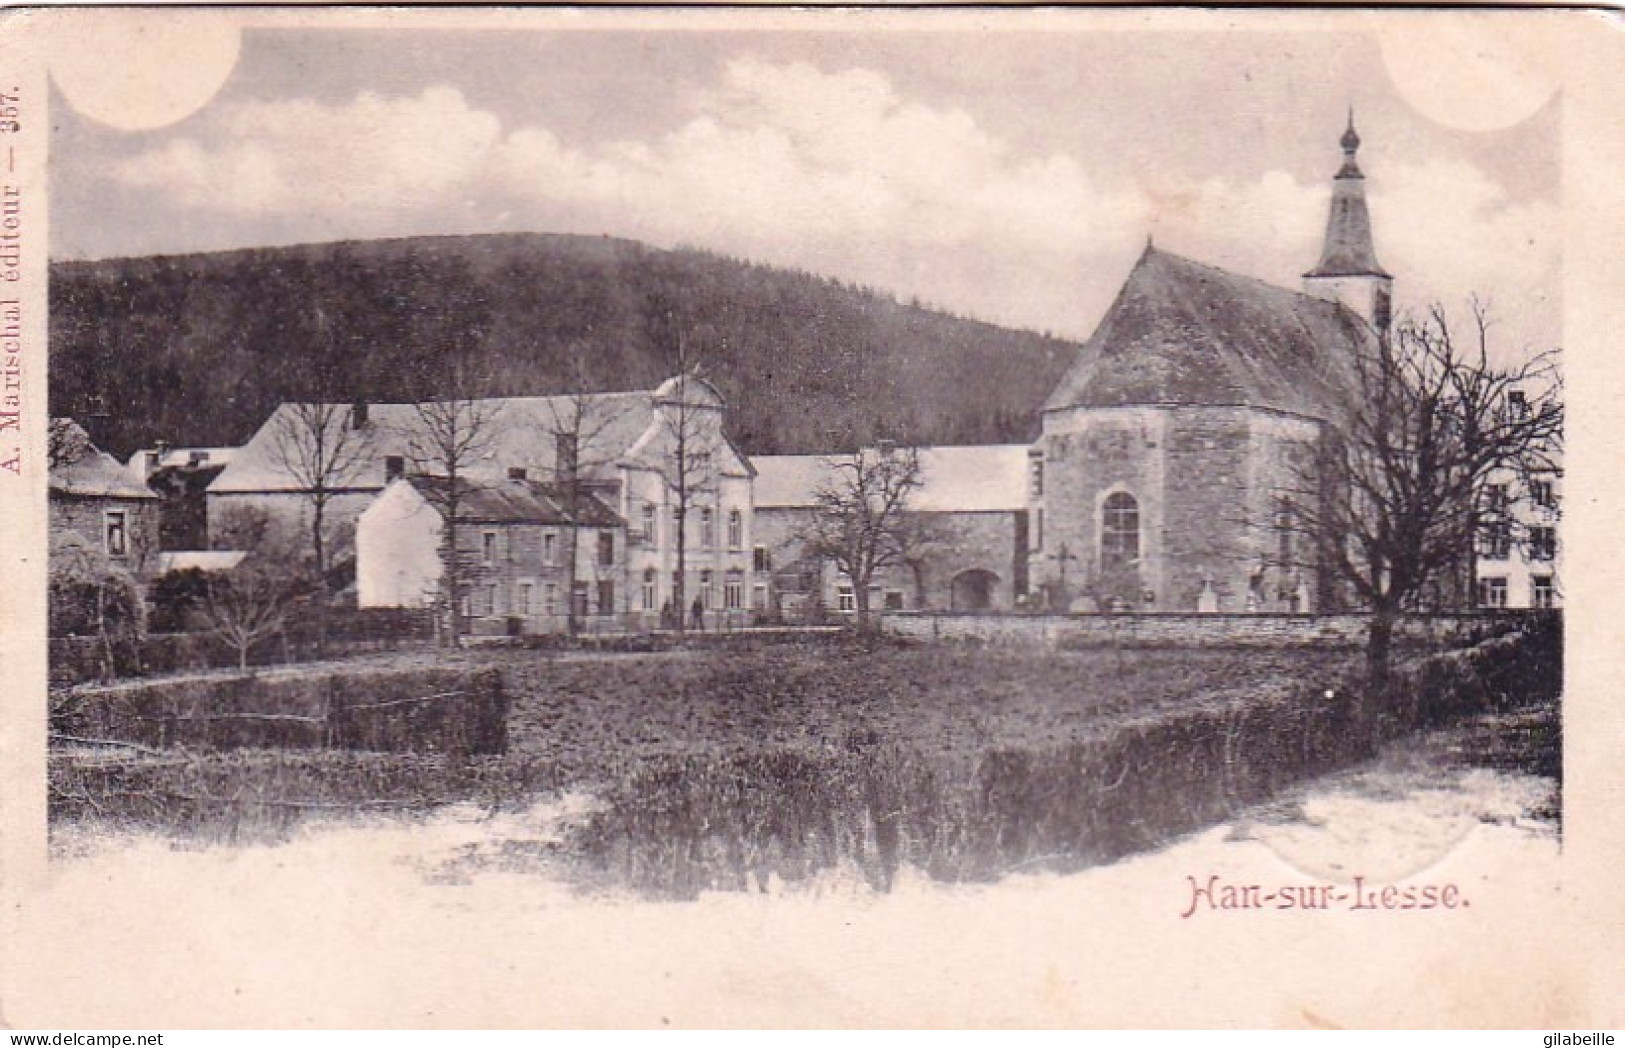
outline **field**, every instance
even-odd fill
[[[1050,652],[863,645],[837,638],[755,649],[554,656],[514,650],[471,654],[454,661],[501,669],[511,700],[508,753],[496,757],[273,750],[58,753],[52,761],[52,803],[55,822],[162,833],[184,840],[238,842],[281,839],[311,819],[420,813],[463,800],[508,812],[565,791],[587,791],[601,803],[572,833],[570,852],[591,874],[668,896],[773,877],[795,880],[841,862],[856,862],[877,886],[886,886],[901,862],[917,863],[946,879],[982,878],[1053,852],[1076,861],[1101,861],[1221,815],[1275,783],[1274,761],[1262,749],[1243,761],[1233,750],[1237,709],[1293,709],[1294,701],[1340,688],[1358,664],[1350,652]],[[1087,798],[1173,742],[1132,726],[1166,724],[1180,716],[1189,759],[1156,761],[1114,796],[1141,808],[1144,826],[1102,825]],[[1199,798],[1161,815],[1145,807],[1184,789],[1168,779],[1170,767],[1203,785]]]
[[[840,641],[737,652],[683,652],[549,663],[510,654],[501,660],[515,698],[509,726],[513,752],[543,758],[571,782],[604,781],[652,757],[711,756],[779,748],[814,749],[877,745],[906,749],[947,772],[969,772],[989,749],[1056,747],[1099,735],[1123,719],[1152,716],[1164,710],[1342,687],[1359,666],[1357,653],[1344,652],[1197,651],[1061,652],[943,647],[867,647]]]
[[[52,761],[52,813],[58,827],[147,831],[189,841],[276,841],[313,819],[414,815],[464,801],[495,812],[518,812],[566,794],[585,799],[567,825],[527,839],[500,841],[470,860],[563,873],[586,884],[624,886],[666,898],[800,881],[844,865],[884,890],[904,865],[943,881],[993,880],[1013,870],[1073,868],[1115,860],[1221,821],[1290,787],[1368,758],[1385,739],[1491,712],[1508,712],[1561,693],[1560,634],[1540,629],[1412,663],[1375,719],[1357,698],[1361,656],[1347,650],[1160,650],[1064,652],[860,642],[844,636],[770,645],[630,654],[485,651],[439,660],[440,670],[498,670],[508,701],[507,752],[492,757],[459,752],[371,753],[334,749],[58,751]]]

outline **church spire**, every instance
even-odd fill
[[[1350,106],[1347,127],[1340,139],[1344,161],[1336,174],[1321,256],[1316,266],[1304,275],[1304,292],[1323,298],[1339,301],[1360,315],[1382,333],[1389,327],[1392,278],[1377,261],[1364,187],[1365,179],[1356,159],[1361,142]]]
[[[1389,277],[1376,258],[1364,188],[1364,176],[1358,165],[1357,154],[1361,142],[1350,107],[1347,127],[1340,140],[1344,156],[1343,163],[1335,177],[1332,198],[1321,259],[1314,269],[1305,274],[1306,278],[1362,275]]]

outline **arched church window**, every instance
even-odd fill
[[[1140,555],[1139,516],[1137,500],[1127,492],[1115,492],[1106,499],[1103,508],[1101,539],[1102,563],[1108,566],[1120,566],[1137,561]]]

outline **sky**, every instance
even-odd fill
[[[539,30],[257,29],[181,36],[144,51],[157,103],[147,115],[129,111],[134,69],[111,105],[103,51],[93,65],[53,67],[52,257],[62,259],[173,253],[354,238],[512,231],[610,234],[662,246],[688,245],[850,280],[981,319],[1081,338],[1089,335],[1146,243],[1291,288],[1317,259],[1342,130],[1353,106],[1380,261],[1395,275],[1399,307],[1463,306],[1471,293],[1489,300],[1502,350],[1546,349],[1560,344],[1560,100],[1555,84],[1463,64],[1447,84],[1409,32],[1295,30],[1292,20],[1107,32],[1083,17],[1039,33],[1022,20],[984,13],[980,32],[921,14],[880,32],[827,16],[784,28],[621,29],[610,14],[588,28],[551,23]]]

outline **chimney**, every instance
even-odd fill
[[[399,455],[387,455],[385,459],[385,484],[389,483],[404,475],[405,470],[404,457]]]
[[[526,467],[514,466],[510,466],[507,471],[509,479],[515,481],[526,481],[528,476]]]
[[[351,428],[357,430],[365,428],[368,422],[368,404],[366,400],[358,399],[351,404],[350,416]]]

